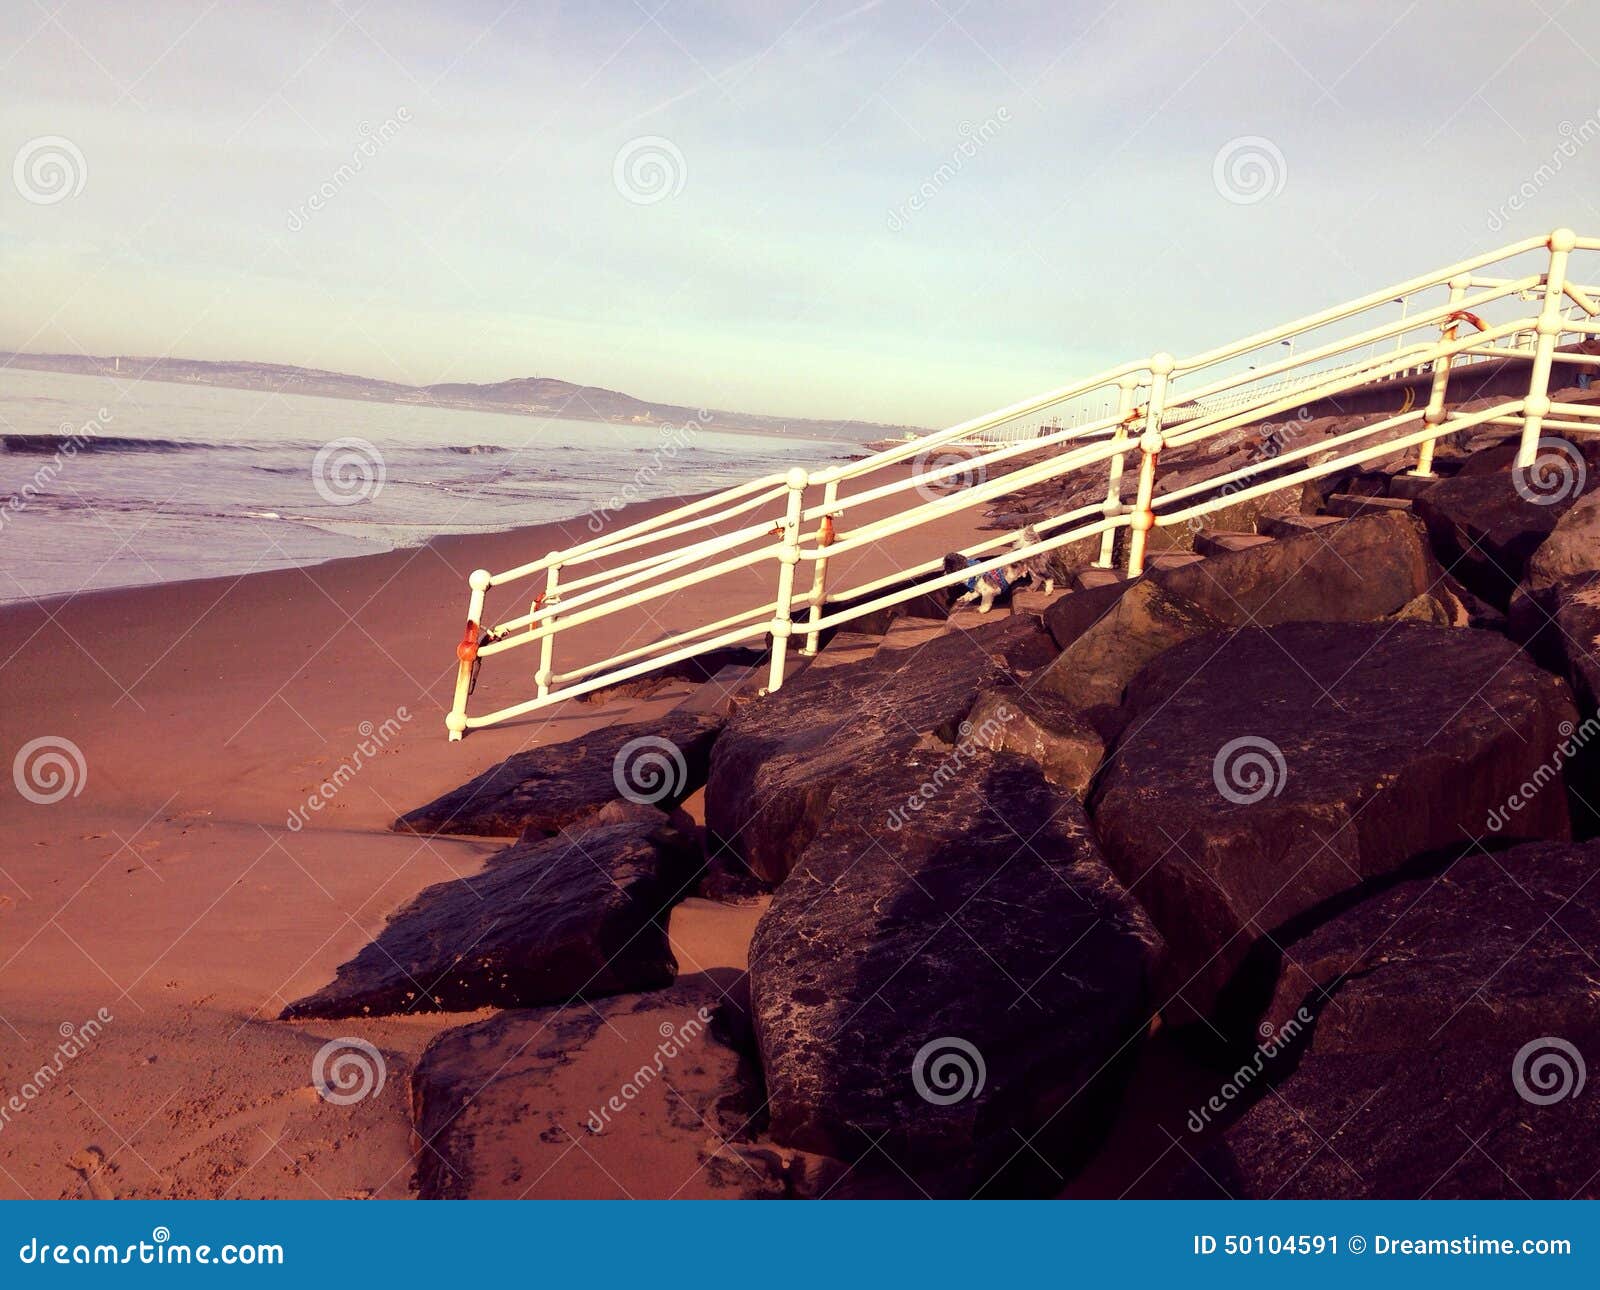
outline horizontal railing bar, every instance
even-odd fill
[[[692,572],[625,597],[574,613],[558,606],[553,612],[554,622],[548,622],[527,632],[481,646],[477,656],[483,657],[542,640],[547,637],[608,616],[623,609],[634,607],[718,576],[776,558],[779,548],[775,545],[730,559],[704,570]]]
[[[1512,293],[1509,289],[1500,289],[1465,299],[1454,305],[1447,301],[1404,320],[1387,323],[1352,336],[1331,341],[1320,347],[1256,368],[1252,380],[1260,380],[1412,331],[1438,324],[1454,312],[1473,312]],[[1389,361],[1403,354],[1428,354],[1437,342],[1427,341],[1374,357],[1373,361]],[[1201,399],[1238,383],[1235,378],[1221,378],[1217,384],[1183,392],[1186,399]],[[1536,326],[1537,318],[1525,320],[1523,326]]]
[[[725,501],[783,483],[785,475],[768,476],[692,501],[669,512],[648,518],[609,535],[605,535],[493,576],[490,586],[499,585],[544,571],[552,564],[570,564],[578,558],[603,549],[609,549],[624,540],[651,529],[660,527],[664,522],[701,512]]]
[[[1382,442],[1360,451],[1237,491],[1224,497],[1197,504],[1170,514],[1162,513],[1155,516],[1156,526],[1166,527],[1262,496],[1273,491],[1334,473],[1351,465],[1356,465],[1415,446],[1442,433],[1438,426],[1425,426],[1422,430]],[[1515,400],[1464,417],[1460,423],[1451,423],[1459,430],[1487,421],[1509,409],[1522,410],[1523,400]],[[1425,417],[1425,408],[1404,414],[1406,421]]]
[[[662,530],[645,534],[586,553],[580,559],[586,562],[666,540],[684,533],[693,532],[721,523],[769,504],[786,495],[787,487],[781,484],[713,515],[700,516]],[[564,584],[564,588],[582,588],[609,579],[621,570],[604,569]],[[631,568],[645,567],[646,561],[666,559],[676,552],[664,552],[635,563]],[[567,567],[567,562],[562,560],[563,567]]]
[[[1339,380],[1295,391],[1267,404],[1232,413],[1217,422],[1185,427],[1167,436],[1167,447],[1188,446],[1226,431],[1262,420],[1287,410],[1376,382],[1410,366],[1406,351],[1397,356],[1391,355],[1387,361],[1367,370],[1362,377]],[[1482,341],[1486,337],[1492,339],[1524,326],[1520,319],[1453,342],[1437,341],[1427,351],[1437,357],[1454,354]]]
[[[764,636],[766,628],[760,626],[747,629],[736,629],[696,646],[685,647],[663,658],[647,660],[614,674],[590,679],[566,690],[523,702],[477,717],[467,716],[467,729],[482,728],[622,682],[697,655],[738,643],[756,636]]]
[[[1448,267],[1368,294],[1353,301],[1308,315],[1289,323],[1179,361],[1174,371],[1191,371],[1259,349],[1295,334],[1303,333],[1388,303],[1401,296],[1414,294],[1431,287],[1447,285],[1449,278],[1467,274],[1477,268],[1546,247],[1549,239],[1547,235],[1529,237],[1495,251],[1482,254]]]
[[[840,497],[834,502],[820,502],[802,510],[802,522],[819,519],[825,515],[833,515],[913,489],[925,489],[934,484],[969,473],[975,467],[985,468],[997,462],[1005,461],[1066,442],[1084,438],[1090,433],[1116,427],[1119,419],[1114,416],[1073,431],[1066,431],[1036,440],[1030,440],[998,449],[991,453],[967,458],[935,471],[894,481],[856,494]],[[1021,471],[998,477],[1009,480],[1014,480]],[[1113,443],[1112,439],[1101,439],[1101,444]]]
[[[812,482],[824,484],[871,472],[896,463],[930,448],[944,445],[963,436],[1025,416],[1032,416],[1056,403],[1115,384],[1123,377],[1149,370],[1146,363],[1138,362],[1119,365],[1086,380],[1067,385],[962,423],[947,430],[887,449],[860,461],[822,470],[812,475]]]
[[[684,643],[697,637],[715,633],[748,621],[762,623],[764,629],[768,626],[777,607],[776,601],[766,605],[651,642],[646,645],[602,661],[555,676],[551,681],[552,686],[577,680],[605,669],[642,658]]]

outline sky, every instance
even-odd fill
[[[937,0],[362,3],[5,0],[0,28],[0,349],[281,361],[421,384],[541,375],[620,389],[650,400],[779,414],[941,426],[1155,350],[1190,353],[1563,223],[1600,233],[1600,27],[1581,1],[990,3]]]

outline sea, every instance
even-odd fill
[[[295,566],[421,544],[435,535],[498,531],[554,520],[572,520],[575,543],[616,522],[617,512],[630,501],[704,492],[799,464],[820,466],[858,451],[850,443],[708,429],[703,423],[629,425],[82,375],[0,370],[0,602]]]

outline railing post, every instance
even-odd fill
[[[542,639],[539,665],[535,676],[538,698],[547,698],[553,674],[553,656],[555,641],[555,616],[553,610],[558,601],[560,565],[557,561],[558,552],[551,551],[546,558],[550,560],[545,591],[534,611],[533,619],[530,623],[530,629],[538,626],[538,611],[541,606],[545,612],[544,625],[552,631]]]
[[[794,467],[787,476],[788,498],[779,556],[779,570],[776,609],[771,629],[773,638],[767,690],[774,693],[782,687],[788,644],[793,629],[791,616],[796,569],[799,558],[800,534],[800,518],[803,508],[804,492],[809,480],[808,472],[804,468]]]
[[[451,710],[445,718],[450,742],[462,740],[467,727],[466,705],[477,655],[477,643],[481,627],[486,592],[492,583],[492,576],[486,569],[476,569],[469,577],[470,596],[467,622],[464,637],[458,648],[458,671]]]
[[[828,560],[824,551],[835,539],[834,518],[831,508],[837,501],[838,481],[832,478],[824,485],[823,504],[826,509],[820,521],[817,536],[819,555],[815,563],[807,632],[803,653],[812,657],[818,652],[820,633],[815,626],[823,613],[827,580]]]
[[[1118,408],[1119,422],[1114,435],[1115,444],[1121,445],[1127,441],[1138,378],[1130,374],[1121,378]],[[1126,452],[1119,452],[1110,459],[1108,489],[1103,510],[1108,521],[1121,511],[1121,481],[1124,473]],[[1113,561],[1116,532],[1115,527],[1108,527],[1102,535],[1097,568],[1111,568]]]
[[[1171,354],[1163,352],[1153,356],[1150,365],[1152,375],[1150,396],[1145,417],[1146,428],[1140,440],[1141,456],[1136,497],[1131,517],[1128,574],[1130,578],[1140,577],[1143,571],[1149,532],[1154,527],[1153,496],[1157,458],[1164,444],[1161,428],[1169,378],[1176,362]]]
[[[1528,394],[1524,404],[1523,430],[1516,464],[1518,469],[1528,469],[1534,464],[1543,423],[1550,410],[1549,383],[1555,349],[1563,322],[1562,303],[1568,259],[1576,244],[1576,233],[1568,227],[1553,231],[1548,243],[1551,254],[1542,307],[1536,330],[1537,335]]]
[[[1446,421],[1445,403],[1453,356],[1445,353],[1434,360],[1432,385],[1424,419],[1425,425],[1437,427]],[[1417,464],[1411,474],[1416,477],[1433,477],[1432,465],[1437,437],[1424,440],[1419,446]],[[1463,276],[1450,279],[1449,285],[1449,304],[1453,315],[1458,308],[1470,285],[1470,278]],[[1450,316],[1442,330],[1441,339],[1445,342],[1452,342],[1456,339],[1460,320]]]

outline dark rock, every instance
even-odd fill
[[[1273,538],[1253,533],[1224,531],[1215,529],[1202,529],[1196,532],[1193,542],[1195,552],[1207,557],[1251,548],[1273,542]]]
[[[693,882],[700,864],[680,835],[647,824],[627,823],[602,826],[563,837],[523,841],[495,855],[477,876],[430,886],[393,916],[375,940],[339,969],[335,982],[283,1009],[284,1019],[564,1004],[574,999],[663,988],[674,980],[677,967],[666,932],[667,913]]]
[[[1600,572],[1600,493],[1590,493],[1579,500],[1563,514],[1546,540],[1538,547],[1528,565],[1526,582],[1535,589],[1549,587],[1564,579],[1579,575],[1593,577]]]
[[[1271,1015],[1280,1022],[1293,1012],[1315,1018],[1298,1064],[1203,1152],[1175,1189],[1189,1195],[1294,1198],[1566,1198],[1597,1195],[1594,1154],[1600,1142],[1600,1101],[1584,1094],[1584,1060],[1600,1050],[1600,1019],[1593,1008],[1593,948],[1600,940],[1600,846],[1535,843],[1492,855],[1473,852],[1436,878],[1412,881],[1348,909],[1286,949],[1290,961]]]
[[[1040,615],[1015,611],[1011,616],[987,631],[983,639],[983,649],[1007,672],[1018,675],[1026,675],[1052,663],[1060,652],[1051,634],[1047,631]],[[988,629],[989,625],[980,621],[979,626]],[[969,626],[963,625],[958,630],[971,630]]]
[[[1383,621],[1406,622],[1415,622],[1436,626],[1446,627],[1466,624],[1457,622],[1454,607],[1444,595],[1430,593],[1417,596],[1394,612],[1384,616]]]
[[[1330,901],[1422,857],[1460,849],[1489,830],[1489,817],[1549,760],[1575,713],[1566,687],[1496,635],[1408,624],[1292,624],[1199,639],[1163,655],[1130,685],[1126,705],[1130,722],[1089,803],[1107,860],[1144,905],[1169,942],[1174,1021],[1199,1012],[1238,1032],[1252,1024],[1277,977],[1270,946],[1283,940],[1285,927]],[[1539,794],[1505,825],[1505,838],[1565,838],[1570,825],[1560,785]]]
[[[426,1199],[751,1197],[783,1195],[782,1185],[727,1155],[726,1144],[752,1117],[722,1113],[731,1093],[755,1103],[752,1072],[727,1034],[725,993],[736,986],[702,973],[655,994],[607,999],[583,1006],[507,1011],[480,1023],[447,1031],[428,1044],[412,1080],[417,1135],[427,1145],[417,1153],[419,1194]]]
[[[1508,606],[1536,551],[1551,535],[1560,519],[1595,481],[1600,448],[1588,442],[1580,450],[1571,446],[1545,448],[1532,471],[1520,472],[1514,469],[1515,445],[1506,445],[1475,454],[1460,473],[1425,490],[1415,501],[1416,514],[1424,521],[1435,552],[1451,573],[1476,594],[1502,610]]]
[[[1103,1126],[1117,1060],[1132,1051],[1149,1021],[1146,977],[1159,945],[1146,920],[1105,867],[1076,801],[1051,787],[1032,764],[1008,754],[912,747],[836,792],[834,808],[759,924],[751,948],[752,999],[776,1142],[851,1162],[858,1173],[878,1172],[903,1189],[944,1195],[1007,1192],[1040,1163],[1018,1134],[1065,1173]]]
[[[1325,507],[1325,513],[1335,516],[1353,518],[1366,515],[1393,512],[1405,513],[1410,511],[1411,504],[1409,499],[1361,494],[1336,493],[1328,498]]]
[[[1600,843],[1532,842],[1491,854],[1473,849],[1437,875],[1408,880],[1353,905],[1286,946],[1284,967],[1266,1020],[1279,1030],[1303,1007],[1314,1020],[1310,1049],[1314,1055],[1412,1051],[1422,1037],[1449,1042],[1502,1042],[1522,1034],[1600,1035],[1600,1016],[1594,1008],[1594,947],[1600,946]]]
[[[1044,623],[1059,650],[1066,650],[1085,632],[1106,615],[1121,597],[1134,583],[1127,580],[1120,580],[1068,593],[1055,599],[1043,613]]]
[[[983,690],[961,728],[961,741],[992,750],[1012,752],[1031,760],[1051,783],[1082,800],[1105,754],[1105,743],[1092,725],[1062,700],[1042,690],[1030,691],[1019,685],[1005,685]]]
[[[1256,519],[1257,534],[1279,539],[1297,537],[1333,527],[1342,522],[1339,518],[1314,514],[1293,513],[1263,514]]]
[[[397,819],[395,831],[515,837],[528,830],[551,834],[616,800],[642,801],[670,810],[706,782],[711,747],[724,721],[720,716],[673,712],[648,722],[600,728],[559,744],[519,752],[455,790]]]
[[[927,734],[953,743],[979,691],[1008,677],[995,652],[1012,654],[1043,631],[1036,619],[1012,618],[942,635],[904,650],[883,650],[868,660],[807,673],[794,683],[739,712],[717,742],[706,792],[706,821],[713,856],[726,852],[767,882],[780,882],[823,822],[834,790],[902,756]]]
[[[1055,695],[1078,709],[1119,704],[1125,686],[1145,664],[1178,644],[1215,630],[1221,624],[1199,607],[1148,578],[1140,581],[1118,598],[1114,606],[1087,629],[1034,681],[1035,688]]]
[[[1442,576],[1419,526],[1404,515],[1384,513],[1364,516],[1242,550],[1215,555],[1201,565],[1150,572],[1149,579],[1200,607],[1222,624],[1265,626],[1294,621],[1372,621],[1394,613],[1435,586]]]
[[[1600,581],[1590,576],[1580,576],[1564,580],[1553,589],[1555,605],[1555,641],[1559,648],[1564,673],[1578,698],[1586,716],[1600,710]]]
[[[676,705],[674,711],[682,713],[703,714],[726,718],[732,715],[742,696],[759,689],[765,682],[768,670],[764,664],[751,665],[733,664],[721,669],[709,679],[701,683],[691,694]]]

